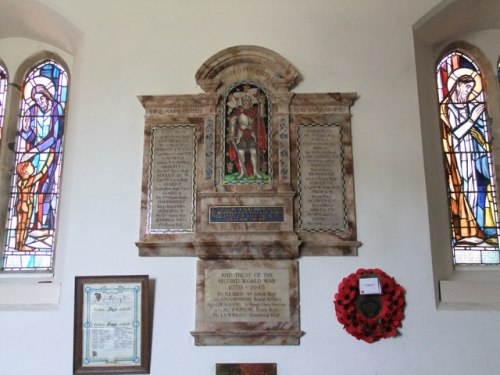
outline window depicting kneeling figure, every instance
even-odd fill
[[[492,149],[482,74],[474,61],[462,52],[454,51],[445,56],[438,64],[436,69],[441,129],[446,174],[451,227],[451,241],[455,265],[470,264],[500,264],[498,237],[499,233],[497,202],[497,195],[492,154]]]

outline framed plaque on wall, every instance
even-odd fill
[[[75,374],[148,374],[150,366],[150,342],[149,297],[149,277],[144,275],[135,276],[101,276],[75,277],[75,304],[73,369]]]

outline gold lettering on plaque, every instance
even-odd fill
[[[246,268],[244,269],[207,269],[205,277],[205,316],[208,321],[217,322],[278,322],[290,320],[289,282],[289,270],[285,268]]]
[[[300,212],[299,226],[301,230],[312,231],[329,231],[344,230],[346,225],[346,216],[344,199],[343,158],[341,135],[341,127],[334,125],[300,125],[299,130],[299,178]]]
[[[194,176],[195,154],[195,127],[190,125],[183,125],[179,126],[160,126],[154,127],[152,132],[151,167],[149,182],[148,213],[148,233],[192,232],[194,228]]]

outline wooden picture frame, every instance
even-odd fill
[[[73,369],[73,374],[149,374],[150,368],[150,348],[151,342],[150,329],[149,292],[149,277],[145,275],[133,275],[129,276],[75,276],[74,344]]]

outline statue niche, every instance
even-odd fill
[[[249,82],[237,83],[234,88],[230,89],[224,100],[224,131],[225,138],[223,154],[225,156],[222,180],[224,184],[253,183],[267,183],[269,179],[269,152],[268,145],[271,143],[269,139],[269,126],[270,122],[269,109],[269,99],[264,90]]]

